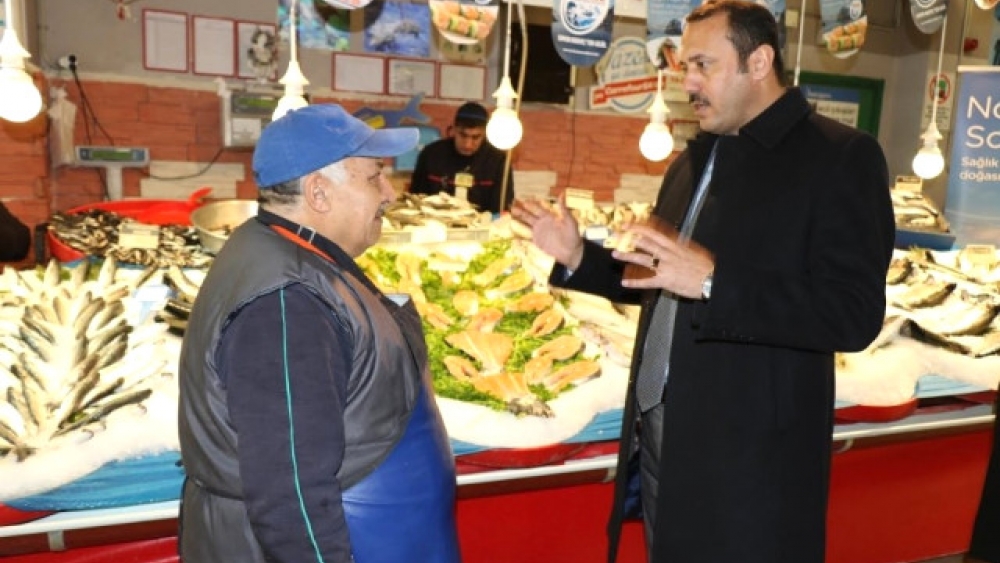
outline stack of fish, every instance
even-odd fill
[[[887,294],[890,306],[886,318],[902,317],[910,321],[910,333],[970,356],[979,357],[995,354],[1000,350],[1000,320],[996,317],[1000,308],[1000,270],[996,250],[991,246],[971,245],[955,253],[934,253],[921,249],[899,252],[893,260],[887,278]]]
[[[431,222],[441,223],[448,228],[468,228],[488,225],[491,220],[491,214],[478,212],[469,202],[442,192],[434,195],[425,195],[405,193],[399,195],[396,201],[387,208],[383,220],[383,228],[398,230],[414,226],[424,226]]]
[[[890,193],[893,206],[896,224],[897,228],[941,232],[948,232],[948,224],[943,215],[932,202],[925,197],[920,192],[901,189],[893,189]]]
[[[119,244],[119,234],[122,224],[132,220],[110,211],[96,209],[80,213],[56,213],[50,219],[49,229],[57,239],[88,256],[106,257],[118,262],[124,262],[146,266],[167,267],[173,265],[184,267],[203,267],[211,263],[211,256],[205,253],[193,227],[182,225],[166,225],[159,227],[159,240],[156,248],[133,248]]]
[[[446,397],[492,404],[469,390],[491,397],[513,413],[544,417],[553,416],[547,401],[601,374],[601,367],[594,349],[586,349],[584,340],[578,335],[575,320],[567,316],[563,306],[529,271],[524,250],[509,241],[493,241],[484,245],[464,243],[480,250],[465,257],[450,256],[414,245],[391,252],[376,248],[360,258],[359,263],[373,281],[387,293],[404,293],[410,296],[425,322],[436,392]]]
[[[51,261],[43,271],[4,269],[0,278],[0,456],[15,456],[20,461],[40,450],[60,444],[81,442],[101,430],[115,411],[138,408],[152,395],[162,376],[171,376],[169,366],[177,363],[163,352],[164,325],[148,324],[133,326],[128,317],[128,299],[138,287],[153,277],[157,270],[151,267],[137,276],[118,275],[116,262],[106,259],[95,278],[91,280],[90,263],[83,259],[69,271],[67,280],[62,279],[64,272],[57,262]]]

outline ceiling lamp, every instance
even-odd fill
[[[42,97],[32,78],[25,70],[24,60],[32,55],[21,45],[16,32],[12,10],[12,4],[17,0],[6,0],[6,27],[3,37],[0,41],[0,119],[18,123],[26,122],[34,118],[42,109]]]
[[[285,86],[284,94],[280,99],[272,115],[272,120],[276,120],[293,110],[308,106],[308,102],[304,97],[304,87],[310,83],[302,73],[297,58],[297,21],[296,16],[297,0],[292,0],[289,15],[290,59],[286,72],[279,82]]]
[[[640,151],[644,157],[651,161],[658,162],[664,160],[673,152],[674,142],[671,132],[666,123],[669,110],[664,101],[662,94],[663,69],[659,69],[657,76],[657,93],[647,112],[650,113],[650,123],[647,124],[639,142]]]
[[[509,63],[511,43],[511,29],[512,7],[509,2],[507,7],[506,46],[504,60],[504,75],[498,88],[492,95],[496,100],[496,107],[487,124],[486,131],[487,138],[494,147],[501,150],[509,150],[519,143],[523,134],[523,127],[514,108],[514,100],[519,96],[513,88],[509,76]]]
[[[912,167],[915,174],[924,179],[932,179],[940,175],[944,168],[945,162],[938,143],[943,137],[940,133],[936,124],[936,119],[938,103],[938,82],[941,72],[947,17],[947,13],[942,21],[941,36],[937,69],[932,87],[932,111],[930,121],[926,131],[921,135],[924,143],[912,161]]]

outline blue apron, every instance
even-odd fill
[[[460,557],[455,519],[455,475],[454,462],[445,428],[431,396],[430,381],[423,381],[411,417],[402,437],[384,461],[362,480],[341,493],[355,563],[460,563]],[[422,345],[423,337],[419,317],[410,302],[393,312],[407,338],[419,338],[421,342],[411,342],[411,348]]]

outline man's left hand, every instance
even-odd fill
[[[702,298],[702,284],[706,277],[714,271],[714,258],[710,252],[693,241],[682,239],[673,227],[657,224],[634,224],[627,227],[622,234],[633,239],[634,248],[627,250],[615,250],[613,256],[617,259],[647,269],[653,275],[641,276],[625,276],[622,282],[623,287],[640,289],[659,288],[669,291],[679,296],[695,299]]]

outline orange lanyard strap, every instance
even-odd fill
[[[271,223],[270,228],[271,228],[280,235],[300,246],[316,254],[325,258],[332,263],[336,264],[336,261],[328,254],[321,250],[311,243],[305,240],[290,230],[282,226]]]

